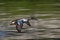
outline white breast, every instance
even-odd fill
[[[27,19],[23,19],[23,21],[27,21]]]

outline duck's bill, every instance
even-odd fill
[[[11,22],[10,25],[14,25],[15,23],[16,22]]]

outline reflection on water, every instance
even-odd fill
[[[3,21],[0,21],[0,37],[5,37],[7,35],[5,31],[7,27],[7,22]]]
[[[2,31],[0,31],[0,37],[5,37],[7,35],[6,32]]]
[[[4,39],[6,36],[7,35],[6,32],[2,31],[0,31],[0,40],[4,40]]]

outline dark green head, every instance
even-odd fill
[[[18,20],[18,19],[11,21],[10,25],[16,25]]]

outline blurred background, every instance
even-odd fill
[[[46,38],[60,38],[60,30],[59,32],[60,28],[60,0],[0,0],[0,33],[1,37],[0,35],[1,38],[0,39],[3,40],[12,40],[25,39],[40,39],[43,38],[41,39]],[[23,17],[24,18],[28,17],[32,16],[33,16],[37,18],[38,20],[39,21],[33,20],[31,21],[31,25],[34,27],[32,29],[28,28],[29,29],[23,29],[23,31],[26,30],[29,32],[21,33],[17,33],[14,24],[13,26],[9,25],[10,21],[15,20],[13,19],[17,19]],[[43,39],[46,40],[51,40],[49,39]],[[26,26],[27,28],[27,25],[23,25]]]
[[[1,18],[6,17],[4,18],[14,15],[26,15],[39,14],[57,14],[59,17],[60,7],[60,0],[0,0],[0,16]],[[45,17],[46,17],[46,16],[45,15]],[[49,15],[49,17],[50,17],[50,16]],[[41,18],[42,18],[42,17],[41,16]]]

